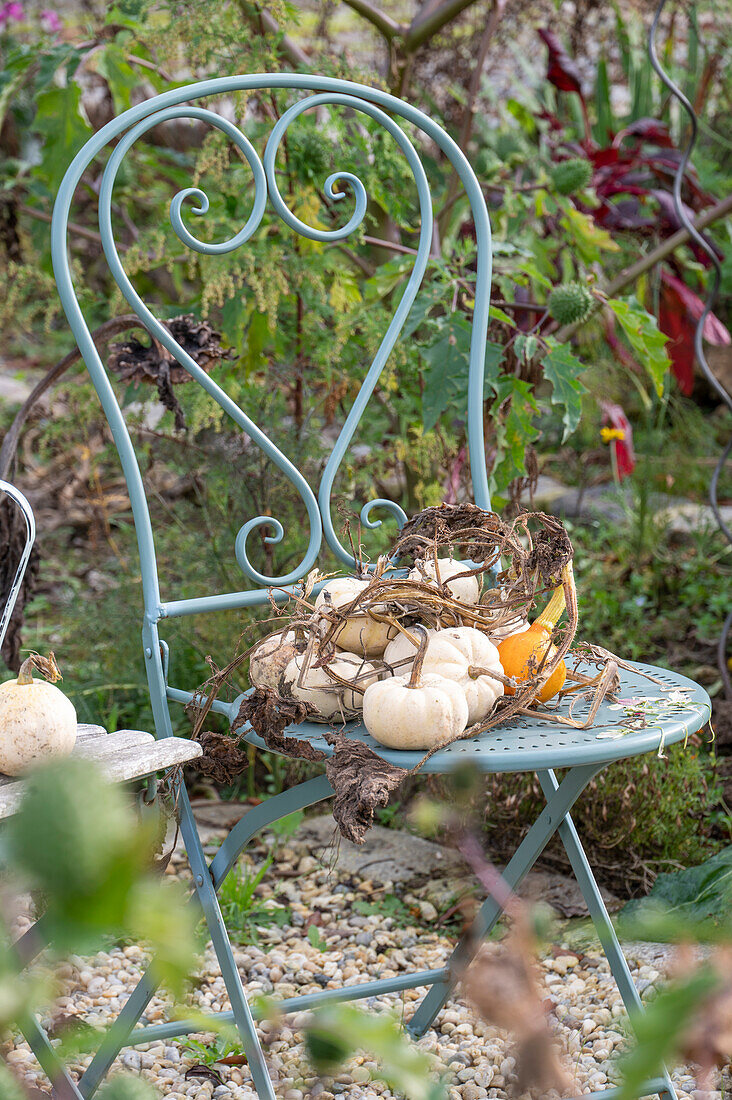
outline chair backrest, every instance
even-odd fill
[[[421,158],[397,119],[413,124],[442,150],[461,180],[470,203],[477,242],[475,298],[469,365],[467,427],[474,500],[480,507],[490,507],[483,434],[483,383],[491,272],[490,221],[480,186],[465,156],[444,130],[424,113],[382,91],[342,80],[301,74],[258,74],[209,80],[177,88],[131,108],[102,128],[77,154],[62,181],[54,208],[51,237],[54,271],[62,304],[111,428],[130,495],[139,548],[144,604],[143,643],[158,735],[171,732],[165,701],[166,648],[157,635],[160,619],[265,603],[271,584],[283,588],[303,578],[315,565],[323,540],[343,563],[353,567],[353,556],[338,540],[331,514],[331,495],[334,479],[377,382],[410,311],[428,263],[433,234],[433,214],[429,187]],[[112,196],[117,173],[130,147],[152,128],[172,118],[198,119],[223,132],[242,153],[251,170],[255,186],[253,209],[244,227],[228,241],[213,244],[198,240],[184,224],[182,206],[187,198],[198,200],[197,214],[206,214],[210,200],[199,187],[186,187],[171,198],[170,221],[177,236],[192,249],[204,254],[225,254],[247,243],[260,225],[268,199],[280,219],[296,233],[319,242],[344,240],[361,225],[369,202],[363,182],[349,170],[334,172],[322,183],[329,200],[344,198],[337,181],[349,181],[356,207],[345,225],[328,231],[306,225],[289,209],[278,188],[276,165],[278,149],[288,129],[304,111],[323,105],[337,105],[371,117],[391,135],[404,155],[416,183],[421,219],[419,241],[411,276],[327,462],[318,489],[314,491],[291,461],[193,359],[189,356],[143,302],[125,272],[113,237]],[[309,523],[309,543],[300,564],[281,577],[267,576],[255,568],[247,555],[247,539],[254,530],[268,528],[267,542],[280,542],[285,534],[282,524],[273,516],[256,516],[242,523],[233,549],[244,576],[257,587],[187,599],[162,599],[149,509],[137,458],[121,409],[81,309],[74,286],[68,255],[68,217],[77,186],[91,161],[114,139],[115,145],[103,172],[99,198],[99,224],[104,252],[112,274],[129,305],[153,337],[161,343],[291,482],[304,503]],[[261,158],[244,133],[221,115],[198,104],[203,98],[239,92],[288,88],[301,93],[273,127]],[[398,503],[382,499],[365,502],[360,515],[365,527],[379,527],[380,521],[369,518],[373,508],[384,508],[401,524],[407,518]]]

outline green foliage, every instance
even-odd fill
[[[247,410],[272,395],[271,423],[293,422],[299,445],[306,416],[311,440],[320,428],[346,416],[369,361],[374,357],[414,264],[412,258],[366,245],[356,235],[346,248],[296,237],[267,211],[260,231],[244,247],[224,256],[197,255],[181,243],[161,216],[177,190],[192,180],[212,198],[207,216],[194,225],[207,241],[231,239],[248,217],[253,199],[251,171],[214,130],[198,147],[177,151],[142,139],[130,150],[115,187],[116,224],[125,266],[156,313],[190,312],[211,318],[234,348],[236,358],[216,369],[216,381]],[[252,32],[243,11],[223,0],[207,5],[198,0],[179,19],[168,0],[160,6],[142,2],[110,13],[91,50],[49,40],[32,46],[21,38],[7,51],[0,71],[0,96],[15,124],[42,138],[36,164],[26,157],[7,169],[7,184],[23,203],[24,261],[7,268],[7,306],[1,315],[12,341],[50,358],[57,339],[41,335],[57,316],[43,219],[71,152],[91,133],[81,104],[82,84],[77,74],[81,64],[105,81],[116,112],[127,108],[146,80],[158,91],[182,64],[195,76],[274,69],[281,44],[276,36]],[[451,184],[448,166],[425,157],[442,231],[442,248],[434,257],[357,440],[379,450],[385,476],[400,464],[405,488],[401,502],[408,512],[439,499],[446,459],[449,466],[464,446],[475,243],[461,234],[465,202],[439,210]],[[546,128],[540,102],[517,95],[506,103],[506,115],[497,130],[476,120],[477,163],[497,165],[505,202],[494,212],[497,292],[513,302],[517,285],[540,299],[554,286],[549,307],[555,317],[583,318],[591,298],[585,279],[623,249],[591,217],[594,198],[587,189],[589,161],[578,156],[545,165]],[[353,203],[348,183],[340,202],[324,204],[322,181],[342,164],[361,178],[370,199],[364,229],[378,239],[395,232],[409,242],[419,221],[416,191],[401,150],[373,119],[359,115],[358,123],[335,107],[326,120],[304,115],[289,129],[276,165],[281,193],[299,219],[320,227],[334,227],[344,220]],[[538,436],[538,419],[570,437],[579,419],[579,368],[590,348],[550,350],[539,390],[527,353],[515,371],[513,353],[523,338],[511,309],[493,308],[485,396],[496,425],[488,431],[491,486],[500,505],[513,481],[526,475],[525,451]],[[77,279],[92,324],[125,307],[103,266],[82,237],[73,242],[83,278]],[[258,149],[269,135],[269,112],[281,114],[290,100],[287,92],[273,92],[272,101],[260,102],[256,93],[235,97],[235,110],[247,113],[246,132]],[[230,431],[222,411],[201,393],[185,393],[189,430]],[[641,340],[656,385],[669,360],[659,356],[648,326],[626,312],[630,342]],[[326,74],[342,75],[342,59],[325,51],[314,66]],[[521,180],[537,179],[516,189],[501,165],[509,154]],[[440,451],[428,456],[422,433],[440,430]],[[87,202],[73,216],[93,229],[93,211]],[[350,478],[349,491],[364,492],[369,478]],[[287,21],[294,13],[284,7],[277,17]],[[577,361],[574,380],[570,376],[570,353]],[[347,166],[335,150],[348,149]],[[171,416],[160,427],[169,432]]]
[[[243,944],[260,944],[259,930],[271,926],[282,927],[289,923],[289,910],[272,899],[263,899],[256,893],[273,861],[271,853],[263,862],[257,871],[253,872],[246,868],[242,871],[236,868],[231,871],[221,888],[219,898],[222,913],[230,935],[237,942]]]
[[[570,282],[553,288],[548,300],[548,308],[551,316],[562,325],[580,322],[587,318],[594,307],[595,299],[587,286],[576,282]]]
[[[592,864],[602,881],[623,894],[644,887],[648,867],[658,872],[672,866],[701,862],[720,845],[712,837],[710,814],[718,798],[709,755],[696,744],[670,746],[665,760],[650,756],[618,761],[598,775],[574,805],[572,815]],[[502,858],[511,853],[544,804],[540,788],[530,775],[490,777],[485,794],[485,829],[488,848],[494,858]],[[555,841],[550,850],[560,852]]]
[[[73,82],[65,88],[51,87],[39,94],[36,101],[37,108],[34,123],[34,130],[41,135],[44,142],[43,147],[47,152],[34,174],[48,187],[50,194],[55,192],[71,160],[92,134],[92,130],[84,120],[80,111],[81,91],[78,85]]]
[[[160,975],[177,998],[192,968],[194,915],[177,886],[150,875],[151,854],[156,840],[155,827],[136,818],[120,787],[108,785],[94,767],[82,760],[71,758],[41,766],[32,773],[19,810],[7,824],[7,843],[13,868],[44,896],[46,930],[57,951],[92,951],[100,947],[110,932],[126,932],[150,943],[157,956]]]
[[[189,1036],[184,1037],[181,1042],[181,1046],[196,1058],[196,1061],[204,1065],[213,1066],[222,1059],[241,1052],[241,1042],[237,1030],[232,1027],[215,1036],[212,1042],[203,1042]],[[227,1030],[233,1032],[229,1037]]]
[[[390,918],[397,927],[407,928],[415,925],[415,912],[397,896],[392,894],[387,894],[376,902],[371,902],[359,899],[353,903],[353,908],[356,913],[365,916],[377,915],[383,918]]]
[[[663,392],[664,381],[671,364],[666,349],[667,337],[659,331],[656,319],[641,306],[635,298],[627,299],[609,299],[607,304],[612,310],[640,361],[652,379],[656,391],[660,396]]]
[[[0,1065],[0,1097],[4,1100],[27,1100],[27,1093],[19,1084],[4,1065]]]
[[[626,497],[629,518],[612,524],[602,521],[583,527],[569,522],[570,534],[576,545],[575,569],[578,580],[580,633],[583,638],[598,639],[614,652],[621,652],[630,659],[663,664],[669,662],[669,638],[684,644],[691,653],[708,648],[718,634],[728,608],[724,596],[732,572],[732,551],[715,532],[700,530],[685,543],[669,551],[666,525],[657,517],[651,504],[639,492]],[[662,464],[657,474],[655,467],[643,472],[642,486],[660,474],[659,481],[667,476]],[[718,579],[718,585],[710,587],[710,569]]]
[[[343,1062],[359,1050],[369,1051],[379,1063],[378,1078],[386,1082],[390,1089],[402,1094],[410,1100],[438,1100],[445,1095],[444,1087],[435,1079],[431,1059],[406,1038],[396,1018],[385,1012],[367,1014],[350,1005],[335,1005],[317,1010],[306,1030],[306,1050],[315,1070],[320,1074],[336,1072]]]
[[[728,930],[732,932],[732,846],[728,846],[714,856],[702,863],[677,872],[659,874],[647,898],[631,901],[623,909],[623,920],[642,925],[658,917],[672,917],[678,934],[679,921],[689,924],[699,924],[703,922],[726,925]]]
[[[133,826],[132,814],[121,790],[90,781],[99,779],[83,761],[71,758],[62,763],[41,767],[32,775],[19,813],[12,821],[12,851],[17,864],[35,880],[62,898],[91,893],[110,862],[120,854],[125,862],[130,856],[142,863],[144,849],[149,848],[153,836],[141,837],[140,855],[130,849],[127,837]],[[53,821],[53,828],[47,832],[48,818]]]
[[[563,429],[562,442],[565,442],[578,426],[582,410],[582,395],[589,392],[578,376],[583,372],[583,365],[566,345],[558,344],[554,337],[547,337],[546,342],[548,350],[542,360],[543,376],[552,384],[551,402],[563,409]]]
[[[309,925],[307,932],[307,937],[311,946],[322,953],[328,950],[328,946],[327,942],[320,932],[316,925]]]

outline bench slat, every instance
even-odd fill
[[[102,726],[80,723],[77,727],[77,743],[97,737],[102,736],[108,736],[106,729]]]
[[[129,731],[125,730],[97,738],[87,739],[77,743],[73,751],[72,756],[100,763],[108,756],[128,748],[132,754],[137,749],[156,741],[151,734],[141,731]]]
[[[72,755],[91,761],[97,765],[107,781],[115,783],[139,779],[193,760],[202,755],[201,745],[188,739],[174,737],[157,740],[150,734],[143,731],[125,730],[107,735],[102,727],[82,726]],[[23,794],[24,782],[22,777],[1,776],[0,781],[0,819],[10,816],[17,811]]]

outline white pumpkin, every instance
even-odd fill
[[[465,693],[469,712],[468,725],[484,720],[491,711],[497,699],[505,693],[500,679],[473,671],[483,668],[500,676],[504,675],[497,648],[482,631],[471,627],[458,627],[439,631],[429,639],[423,665],[425,672],[435,672],[459,683]]]
[[[77,733],[77,716],[73,704],[53,683],[33,679],[32,670],[35,666],[51,679],[56,680],[61,678],[52,653],[46,659],[34,654],[24,661],[16,679],[6,681],[0,685],[0,772],[13,776],[21,774],[34,764],[50,758],[57,758],[69,755],[75,745]]]
[[[424,673],[436,673],[458,683],[465,693],[469,713],[468,720],[469,725],[482,720],[491,712],[496,700],[504,694],[502,680],[472,672],[471,669],[485,668],[503,677],[503,672],[497,648],[482,631],[469,627],[458,627],[437,631],[427,631],[428,636],[423,663]],[[418,648],[402,635],[388,646],[384,659],[390,664],[389,655],[399,644],[401,657],[415,656]],[[404,672],[404,666],[398,670]]]
[[[397,628],[374,618],[367,612],[357,612],[349,616],[336,633],[333,639],[341,649],[360,655],[371,657],[380,657],[390,639],[398,633]],[[351,577],[334,578],[323,586],[316,599],[316,611],[325,611],[330,606],[337,609],[346,607],[354,601],[371,582],[367,579]]]
[[[458,574],[465,573],[469,566],[462,562],[449,558],[438,558],[436,564],[434,558],[418,559],[414,567],[409,574],[409,579],[426,582],[437,586],[437,576],[453,598],[467,604],[473,605],[478,603],[480,595],[481,581],[480,574],[476,572],[458,579],[453,580]]]
[[[289,663],[283,674],[283,685],[295,699],[311,705],[317,712],[310,717],[314,721],[345,720],[358,714],[362,708],[363,692],[378,681],[378,673],[372,664],[346,652],[340,652],[324,667],[306,667],[306,654],[297,655]],[[340,684],[328,671],[351,683],[357,680],[360,691]]]
[[[388,643],[383,655],[383,662],[394,670],[393,674],[398,676],[408,674],[411,668],[414,657],[419,647],[420,639],[418,632],[412,627],[404,627],[406,633],[400,632],[397,637]],[[435,630],[430,627],[422,627],[429,639],[435,634]]]
[[[250,655],[249,674],[250,683],[254,686],[278,691],[282,675],[290,661],[305,648],[305,642],[299,639],[294,630],[285,630],[264,639]]]
[[[364,724],[375,740],[386,747],[407,750],[429,750],[460,737],[467,724],[468,708],[465,694],[459,684],[435,673],[423,673],[423,663],[430,639],[426,628],[418,625],[411,629],[419,638],[419,646],[409,675],[385,679],[367,688],[363,703]]]
[[[416,685],[410,686],[410,676],[391,677],[368,687],[363,699],[363,719],[367,729],[377,742],[389,748],[408,750],[429,750],[460,735],[466,727],[468,720],[468,707],[464,691],[458,683],[436,674],[423,674]]]

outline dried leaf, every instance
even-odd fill
[[[211,1081],[215,1087],[225,1085],[225,1082],[219,1073],[211,1067],[202,1063],[198,1063],[190,1067],[186,1072],[184,1076],[184,1080],[192,1080],[201,1079]]]
[[[227,786],[233,783],[236,778],[246,772],[250,766],[249,755],[238,747],[238,739],[226,734],[210,731],[199,733],[195,739],[202,745],[203,755],[195,763],[196,769],[219,785]]]
[[[169,383],[174,385],[191,381],[191,374],[153,337],[148,345],[133,337],[121,343],[111,344],[108,359],[108,367],[125,382],[158,382],[161,370],[165,365],[169,370]],[[222,359],[232,358],[233,352],[224,350],[220,342],[221,335],[206,321],[197,321],[192,314],[185,314],[163,322],[165,328],[187,354],[204,370],[208,372]]]
[[[157,385],[160,401],[165,407],[174,413],[176,429],[182,430],[186,427],[183,411],[173,390],[173,385],[191,381],[191,375],[159,341],[152,336],[147,346],[134,337],[123,343],[110,345],[108,361],[109,368],[125,382],[153,382]],[[204,371],[209,372],[218,361],[232,357],[233,352],[224,350],[220,342],[220,335],[205,321],[197,321],[192,314],[185,314],[162,323],[179,345]]]
[[[316,749],[306,739],[284,736],[285,727],[302,723],[308,717],[309,709],[306,704],[293,700],[287,700],[268,688],[256,688],[242,699],[236,719],[232,722],[231,729],[233,733],[248,723],[251,727],[264,741],[268,749],[293,757],[313,761],[321,761],[326,759],[326,754]]]
[[[406,770],[390,764],[377,755],[364,743],[352,740],[341,734],[326,734],[326,739],[334,748],[333,756],[327,761],[326,772],[335,794],[333,809],[333,816],[343,836],[357,844],[363,843],[365,833],[372,826],[376,809],[387,805],[392,792],[397,789],[410,773]]]

